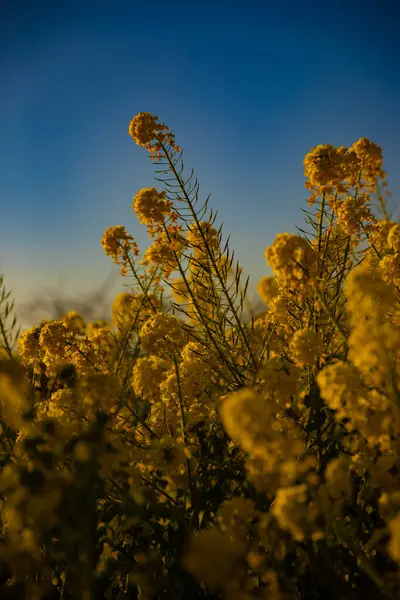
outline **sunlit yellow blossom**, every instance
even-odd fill
[[[272,246],[267,246],[265,252],[265,256],[267,263],[272,269],[277,279],[291,287],[296,288],[308,283],[315,276],[314,269],[316,262],[316,257],[315,252],[310,244],[305,238],[289,233],[282,233],[277,235]]]
[[[384,251],[388,244],[391,239],[389,236],[390,231],[397,225],[393,221],[384,219],[378,221],[372,226],[370,236],[370,245],[373,253],[377,252],[380,254]]]
[[[88,323],[87,328],[87,335],[89,339],[96,339],[99,334],[100,336],[100,332],[103,333],[103,330],[107,330],[111,331],[110,323],[106,320],[96,320],[98,321],[93,321]]]
[[[260,368],[259,377],[260,382],[258,387],[261,392],[267,395],[270,400],[274,399],[278,403],[274,407],[277,411],[289,404],[291,396],[297,392],[299,387],[299,377],[300,373],[298,367],[279,356],[273,356]]]
[[[323,194],[332,195],[334,188],[340,192],[347,192],[348,186],[344,184],[346,179],[348,185],[354,184],[356,180],[356,174],[358,171],[358,158],[354,151],[347,150],[344,146],[337,148],[331,145],[318,145],[307,154],[304,160],[304,174],[307,179],[305,186],[312,192],[308,202],[310,206],[314,203],[319,194]]]
[[[257,449],[259,442],[267,433],[271,417],[266,400],[254,390],[250,389],[243,389],[239,391],[231,394],[224,398],[221,409],[221,415],[226,431],[235,442],[239,444],[247,452],[253,452]]]
[[[94,345],[98,349],[105,352],[106,354],[110,352],[114,346],[115,342],[110,324],[104,320],[99,320],[92,322],[88,323],[87,328],[87,337]]]
[[[161,265],[163,269],[164,275],[167,278],[173,271],[177,269],[178,265],[177,261],[182,254],[184,247],[184,242],[179,230],[172,226],[167,229],[167,232],[164,231],[160,232],[154,243],[145,251],[144,255],[143,264],[153,263],[155,265]]]
[[[349,408],[347,405],[351,398],[357,398],[362,389],[362,382],[358,373],[353,365],[339,361],[336,362],[323,368],[317,375],[317,381],[321,395],[330,408],[337,411],[337,418],[341,419],[349,417]]]
[[[396,253],[389,255],[384,256],[379,263],[379,268],[382,279],[386,282],[394,285],[395,286],[400,286],[400,252],[396,252]]]
[[[158,192],[156,187],[151,188],[142,188],[134,197],[132,206],[137,216],[141,223],[150,227],[150,233],[154,232],[153,226],[155,225],[163,223],[167,215],[171,215],[171,209],[172,203],[166,199],[166,191]]]
[[[161,154],[162,144],[168,144],[179,153],[180,149],[176,144],[174,135],[164,123],[158,123],[158,116],[154,116],[149,112],[140,112],[130,122],[128,131],[130,135],[138,145],[146,147],[151,153],[153,153],[153,157],[161,158]]]
[[[157,313],[149,318],[140,331],[140,336],[143,349],[150,354],[153,354],[162,358],[171,358],[183,348],[186,340],[186,334],[182,326],[182,322],[174,316],[162,313]]]
[[[382,150],[378,145],[364,137],[360,139],[351,146],[350,151],[353,151],[357,156],[362,174],[362,178],[371,184],[371,191],[373,191],[378,178],[385,179],[386,174],[382,167],[383,163]]]
[[[36,416],[39,422],[47,418],[59,418],[69,423],[73,422],[78,418],[77,409],[76,397],[73,391],[69,389],[61,389],[54,392],[48,400],[42,401],[36,406]]]
[[[355,323],[358,321],[361,315],[379,318],[386,312],[396,305],[397,300],[395,290],[383,280],[378,270],[374,269],[368,261],[365,261],[353,269],[351,271],[347,277],[344,290],[347,302],[346,307],[349,312],[353,314]]]
[[[386,314],[392,312],[397,306],[396,289],[384,281],[378,270],[368,263],[368,260],[363,263],[352,270],[347,277],[344,290],[347,302],[346,307],[349,317],[351,328],[349,339],[349,358],[358,369],[362,372],[365,379],[373,385],[392,384],[394,375],[396,371],[395,363],[400,351],[400,344],[399,339],[400,331],[394,324],[387,321]]]
[[[115,263],[121,265],[121,274],[126,276],[127,270],[127,265],[129,261],[129,255],[131,252],[134,256],[138,256],[139,250],[135,239],[126,232],[125,227],[118,225],[109,228],[105,231],[101,243],[106,254],[112,257]]]
[[[84,333],[86,329],[86,324],[82,316],[76,311],[69,311],[60,319],[67,327],[69,329],[78,333]]]
[[[263,276],[260,280],[257,286],[257,290],[258,294],[265,304],[269,304],[272,299],[277,296],[279,292],[276,279],[274,276]]]
[[[41,347],[46,353],[48,355],[55,354],[61,357],[65,357],[65,342],[71,337],[67,327],[62,321],[58,321],[51,321],[42,328],[39,339],[39,343]]]
[[[41,359],[43,355],[43,351],[40,347],[39,342],[40,333],[42,328],[41,326],[37,326],[26,330],[22,333],[18,341],[18,354],[23,364],[30,364],[34,365],[37,361]]]
[[[387,244],[390,248],[392,250],[397,253],[398,252],[400,252],[400,225],[397,223],[391,227],[388,234],[387,240]]]
[[[351,196],[347,196],[343,201],[337,203],[337,222],[346,235],[360,234],[362,223],[368,220],[374,219],[374,218],[366,202],[369,198],[360,194],[356,199]]]
[[[295,362],[297,366],[302,367],[306,365],[315,366],[318,358],[324,351],[324,346],[321,333],[310,329],[301,329],[294,333],[289,346]]]
[[[241,390],[228,394],[222,401],[220,412],[225,429],[230,436],[244,451],[249,453],[254,460],[253,465],[257,461],[262,461],[262,468],[265,473],[272,472],[277,469],[282,459],[291,457],[293,458],[304,449],[304,444],[293,435],[293,425],[288,422],[280,422],[276,417],[273,405],[270,400],[253,389],[244,388]]]
[[[120,292],[115,298],[112,305],[112,323],[117,327],[131,327],[135,330],[139,328],[154,312],[155,308],[159,305],[157,298],[152,294],[145,296],[131,292]]]
[[[171,367],[165,378],[160,385],[160,392],[162,401],[167,405],[169,409],[175,411],[178,407],[181,400],[187,409],[186,416],[188,422],[192,425],[202,419],[210,415],[211,407],[209,394],[206,393],[212,389],[212,384],[214,379],[212,375],[216,365],[215,355],[198,342],[190,342],[186,344],[181,353],[181,361],[178,367],[178,377],[175,366]]]
[[[170,364],[165,360],[157,356],[150,355],[150,356],[138,358],[133,369],[132,380],[133,389],[137,395],[156,401],[160,401],[160,384],[164,379]]]

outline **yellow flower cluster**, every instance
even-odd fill
[[[164,231],[160,232],[152,245],[145,251],[142,263],[144,265],[151,264],[161,266],[165,277],[168,278],[171,273],[178,268],[178,261],[183,252],[185,245],[184,240],[179,229],[175,226],[168,226]]]
[[[304,160],[306,182],[304,186],[312,192],[309,201],[310,206],[316,201],[319,195],[325,194],[331,201],[336,202],[338,195],[347,194],[350,188],[357,186],[361,189],[363,187],[370,192],[374,191],[379,178],[385,179],[386,174],[382,168],[383,161],[381,148],[366,138],[361,138],[348,149],[343,146],[336,148],[331,145],[319,145],[308,153]]]
[[[149,113],[138,113],[128,128],[136,143],[165,158],[165,187],[180,206],[175,210],[165,191],[143,187],[133,199],[133,210],[154,240],[140,260],[136,242],[121,225],[107,229],[102,240],[103,250],[133,278],[132,287],[114,298],[110,321],[87,322],[74,310],[55,320],[45,320],[21,334],[15,355],[0,311],[0,481],[0,597],[42,598],[77,597],[89,600],[99,597],[177,598],[223,598],[230,600],[337,598],[397,598],[400,592],[400,435],[400,226],[389,217],[380,196],[384,220],[372,214],[371,195],[384,175],[381,148],[363,137],[349,148],[328,145],[315,147],[304,160],[308,186],[315,209],[307,211],[308,237],[281,232],[264,253],[274,275],[261,278],[257,290],[266,307],[256,315],[247,297],[247,282],[242,286],[241,270],[206,204],[198,208],[196,191],[182,175],[173,133]],[[177,186],[167,187],[172,176]]]
[[[139,252],[136,241],[126,232],[125,227],[120,225],[111,227],[106,230],[101,241],[104,251],[109,256],[111,256],[116,264],[121,264],[121,274],[126,276],[127,270],[127,264],[129,261],[129,253],[132,252],[134,256],[138,256]]]
[[[149,233],[154,236],[155,232],[160,230],[160,225],[164,223],[167,216],[172,217],[174,213],[171,211],[172,203],[166,199],[166,191],[158,192],[156,187],[151,188],[142,188],[134,197],[132,207],[141,223],[148,226]]]
[[[133,369],[132,380],[133,389],[138,396],[150,399],[156,403],[161,400],[160,385],[165,378],[169,366],[169,362],[157,356],[151,355],[138,358]]]
[[[274,276],[265,276],[260,279],[258,284],[257,289],[258,294],[263,301],[267,305],[277,296],[279,292],[276,279]]]
[[[367,204],[370,196],[359,194],[357,198],[350,196],[345,197],[340,203],[337,203],[337,223],[345,234],[349,236],[356,234],[359,235],[362,224],[365,222],[375,220]]]
[[[148,319],[140,331],[141,344],[144,351],[151,354],[167,359],[176,356],[178,352],[183,349],[186,341],[186,334],[181,320],[172,315],[157,313]]]
[[[76,311],[68,311],[61,319],[61,321],[64,322],[67,328],[78,333],[85,333],[87,326],[84,320],[80,314]]]
[[[356,154],[363,179],[370,183],[372,191],[375,189],[375,185],[378,179],[385,179],[386,173],[382,167],[383,162],[382,149],[376,144],[365,138],[361,138],[351,146],[351,150]]]
[[[175,413],[178,409],[180,400],[186,408],[187,424],[192,425],[202,419],[209,416],[213,409],[210,399],[210,392],[215,382],[214,372],[215,366],[215,357],[201,344],[197,342],[188,342],[182,350],[178,373],[174,364],[171,366],[164,379],[160,384],[160,395],[163,402]]]
[[[314,250],[307,240],[297,235],[286,233],[282,233],[277,235],[272,246],[267,246],[265,252],[265,256],[267,263],[272,269],[275,276],[287,286],[296,288],[300,288],[312,281],[315,276],[316,255]]]
[[[307,328],[308,329],[300,329],[294,333],[289,346],[295,363],[299,368],[308,365],[312,367],[317,367],[318,359],[323,353],[325,348],[323,340],[322,334],[311,329]]]
[[[159,307],[159,303],[157,297],[153,294],[149,295],[139,294],[132,292],[120,292],[115,298],[112,305],[112,322],[114,326],[121,328],[128,328],[133,326],[141,326]]]
[[[175,151],[180,152],[180,148],[175,144],[175,137],[166,124],[157,122],[159,116],[154,116],[147,112],[140,112],[130,122],[128,130],[129,134],[138,145],[146,147],[151,154],[152,160],[161,159],[161,150],[164,144],[170,145]]]

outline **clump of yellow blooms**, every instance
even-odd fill
[[[232,439],[242,447],[245,452],[251,453],[256,457],[267,458],[270,451],[268,441],[268,436],[270,435],[271,413],[271,408],[266,399],[251,389],[244,389],[228,396],[224,399],[221,410],[221,414],[225,428]]]
[[[169,365],[168,361],[153,355],[149,355],[147,356],[138,358],[133,368],[132,379],[133,388],[136,394],[145,398],[149,398],[156,403],[160,401],[160,385],[165,378]]]
[[[112,305],[112,322],[115,327],[128,327],[135,323],[142,325],[154,312],[158,306],[158,300],[156,296],[152,294],[138,294],[131,292],[120,292],[115,298]]]
[[[80,314],[76,311],[69,311],[60,319],[67,327],[69,329],[78,333],[82,333],[86,332],[86,324],[84,320]]]
[[[261,277],[256,290],[266,306],[261,314],[254,315],[241,269],[206,203],[198,203],[198,189],[183,177],[173,132],[149,112],[134,116],[128,134],[156,160],[164,160],[161,192],[155,187],[143,188],[134,196],[132,209],[151,237],[151,246],[142,253],[123,225],[107,228],[101,241],[104,250],[133,282],[114,298],[110,320],[86,322],[76,310],[29,328],[13,341],[9,305],[3,313],[4,285],[0,276],[0,597],[42,600],[53,598],[96,598],[271,600],[334,598],[396,599],[400,595],[400,225],[387,214],[386,200],[379,196],[383,219],[374,211],[373,196],[386,181],[381,147],[363,137],[348,148],[319,144],[304,159],[310,211],[306,215],[314,235],[278,234],[264,254],[272,275]]]
[[[295,287],[300,288],[311,283],[315,275],[316,256],[312,246],[303,238],[293,234],[283,233],[277,235],[273,245],[265,249],[265,257],[268,265],[271,267],[276,278],[289,287]]]
[[[279,293],[279,292],[275,276],[265,276],[260,279],[258,284],[257,289],[258,294],[265,304],[269,304]]]
[[[149,264],[161,266],[165,277],[168,278],[171,273],[178,268],[178,261],[184,249],[185,245],[179,230],[174,226],[170,226],[163,231],[159,233],[154,242],[145,252],[142,262],[143,266]]]
[[[109,256],[111,256],[116,264],[121,264],[121,274],[126,276],[127,270],[127,265],[129,261],[129,252],[132,252],[134,256],[138,256],[139,252],[136,242],[133,237],[128,234],[123,226],[118,225],[113,227],[108,228],[104,233],[101,243],[105,252]]]
[[[159,230],[161,224],[164,223],[167,216],[172,216],[173,214],[171,210],[172,203],[166,199],[166,192],[164,191],[159,193],[155,187],[151,188],[143,188],[135,195],[132,206],[137,216],[141,223],[148,226],[148,230],[151,235],[154,235],[157,230]]]
[[[331,145],[319,145],[308,153],[304,160],[305,174],[307,180],[305,186],[310,190],[311,194],[309,201],[310,205],[314,204],[320,195],[326,195],[332,204],[337,206],[338,197],[348,194],[349,190],[356,187],[358,192],[365,189],[369,194],[375,191],[377,182],[381,179],[385,182],[386,174],[382,167],[383,162],[382,151],[380,147],[366,138],[361,138],[349,148],[342,146],[338,148]]]
[[[179,319],[172,315],[157,313],[148,319],[140,331],[141,344],[144,351],[161,357],[172,358],[177,353],[182,350],[186,340],[186,336],[185,331]]]
[[[308,365],[315,367],[317,364],[319,357],[323,354],[324,350],[323,338],[320,332],[307,328],[305,329],[300,329],[294,333],[289,345],[292,356],[296,366],[301,367]]]
[[[146,147],[150,153],[152,160],[160,159],[162,155],[161,150],[164,144],[170,145],[175,151],[179,152],[180,148],[175,143],[175,137],[166,124],[157,122],[159,116],[154,116],[148,112],[140,112],[131,120],[128,130],[129,134],[138,145]]]

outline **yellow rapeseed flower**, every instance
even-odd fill
[[[172,202],[166,199],[166,191],[158,192],[156,187],[150,188],[142,188],[134,197],[132,207],[141,223],[149,227],[149,232],[154,235],[155,231],[154,227],[162,224],[167,216],[172,216]]]
[[[136,242],[134,238],[126,232],[125,227],[120,225],[109,227],[104,233],[101,243],[106,254],[112,257],[116,264],[121,264],[121,274],[125,276],[127,272],[128,256],[130,252],[135,256],[139,256],[139,250]]]
[[[180,152],[180,148],[175,144],[175,137],[167,125],[158,122],[158,116],[154,116],[149,112],[139,112],[131,121],[129,125],[128,132],[135,142],[140,146],[146,147],[151,154],[153,160],[156,158],[160,159],[164,143],[170,145],[175,151]]]
[[[258,294],[265,304],[269,304],[271,300],[277,296],[279,292],[277,282],[275,276],[263,276],[260,280],[257,286],[257,290]]]

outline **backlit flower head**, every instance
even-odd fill
[[[135,239],[127,233],[125,227],[121,225],[116,225],[118,226],[109,227],[104,233],[101,243],[106,254],[112,257],[115,263],[121,265],[121,274],[125,276],[127,272],[128,256],[131,251],[135,257],[140,253]]]
[[[168,126],[163,123],[158,123],[158,116],[154,116],[149,112],[140,112],[130,121],[128,132],[135,142],[139,145],[147,148],[151,154],[152,160],[161,158],[161,151],[164,144],[168,144],[179,153],[180,149],[175,142],[175,136],[170,130]]]
[[[173,217],[171,209],[173,203],[167,200],[165,191],[158,192],[156,187],[151,188],[142,188],[134,197],[132,206],[137,216],[141,223],[148,226],[150,234],[154,235],[157,226],[162,224],[167,216]]]

